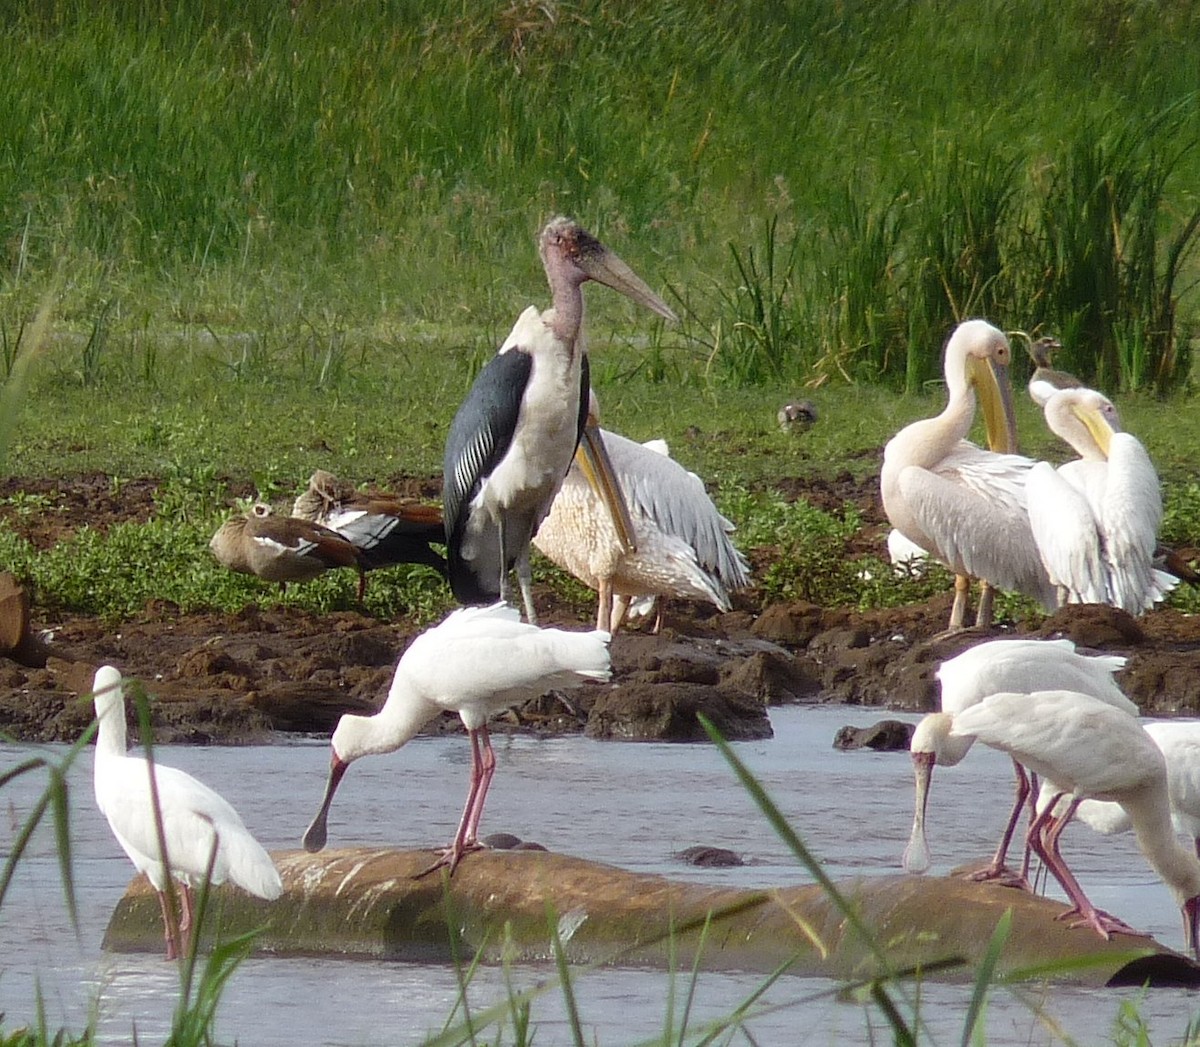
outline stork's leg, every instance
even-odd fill
[[[955,575],[955,594],[948,629],[954,631],[963,629],[966,615],[970,588],[970,580],[968,576],[962,575]]]
[[[1026,890],[1031,890],[1027,877],[1027,858],[1024,863],[1020,874],[1014,874],[1006,865],[1007,854],[1012,838],[1030,792],[1030,782],[1024,768],[1014,760],[1013,764],[1016,777],[1016,792],[1012,808],[998,847],[989,866],[970,875],[970,879],[976,881],[996,881]]]
[[[658,635],[661,630],[663,622],[665,606],[667,599],[665,596],[659,596],[654,599],[655,621],[652,630],[652,635]]]
[[[980,581],[980,596],[977,610],[976,627],[991,627],[993,619],[994,589],[987,581]]]
[[[503,515],[498,521],[499,553],[500,568],[499,581],[499,600],[505,603],[510,603],[510,593],[508,565],[509,561],[506,537],[506,530]]]
[[[534,607],[532,593],[532,574],[530,560],[529,546],[527,544],[523,551],[518,557],[516,563],[516,571],[525,609],[527,622],[532,625],[538,625],[538,619]]]
[[[179,923],[166,891],[157,891],[164,927],[164,936],[166,948],[165,959],[174,961],[180,954],[180,940]]]

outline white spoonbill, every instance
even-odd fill
[[[996,692],[1042,688],[1061,688],[1086,693],[1134,718],[1139,708],[1125,696],[1113,677],[1125,664],[1123,656],[1091,656],[1080,654],[1071,640],[1005,639],[983,642],[942,663],[936,674],[940,688],[940,712],[928,714],[916,727],[910,745],[915,777],[915,814],[910,840],[902,860],[908,872],[923,872],[931,865],[924,823],[934,766],[955,766],[967,755],[975,739],[953,730],[961,713]],[[1000,879],[1009,877],[1005,862],[1010,841],[1031,786],[1020,764],[1013,762],[1018,787],[1015,801],[993,861],[975,877],[982,879]],[[1023,871],[1017,882],[1025,880]]]
[[[383,708],[373,716],[342,715],[333,734],[330,774],[320,809],[302,839],[306,851],[320,851],[326,843],[328,813],[336,790],[350,763],[361,756],[391,752],[403,746],[428,722],[444,711],[458,712],[470,738],[472,757],[469,791],[455,839],[429,871],[447,864],[451,875],[464,854],[480,847],[477,830],[496,763],[486,724],[492,714],[551,689],[579,686],[586,680],[604,681],[610,677],[609,634],[600,631],[578,632],[540,628],[520,621],[519,612],[504,603],[458,610],[414,639],[399,661]]]
[[[1166,766],[1172,821],[1176,832],[1188,837],[1200,858],[1200,720],[1172,720],[1142,723],[1143,727],[1163,753]],[[1088,799],[1080,802],[1074,816],[1098,833],[1109,835],[1128,831],[1132,826],[1124,809],[1114,802]],[[1038,806],[1039,812],[1052,800],[1055,787],[1051,782],[1042,782]]]
[[[1015,447],[1015,428],[1007,369],[1011,358],[1011,346],[1002,331],[980,319],[960,323],[947,343],[943,364],[948,400],[941,414],[909,424],[886,444],[881,475],[881,492],[884,510],[892,526],[956,574],[956,595],[949,628],[963,627],[970,576],[986,584],[979,605],[978,624],[991,624],[991,588],[1017,591],[1038,599],[1047,611],[1055,608],[1055,591],[1034,548],[1024,498],[1024,481],[1032,460],[1010,453]],[[965,440],[973,422],[977,395],[984,417],[990,450],[984,450]]]
[[[282,881],[270,856],[252,836],[233,807],[213,790],[183,771],[154,762],[153,776],[160,820],[156,819],[149,760],[126,753],[126,727],[123,682],[119,670],[105,665],[95,673],[93,692],[98,724],[94,770],[96,804],[107,819],[117,841],[139,871],[147,876],[158,895],[163,917],[167,959],[173,959],[189,950],[193,913],[192,887],[210,874],[210,883],[219,884],[229,880],[253,895],[272,901],[282,893]],[[180,884],[181,911],[177,921],[166,894],[168,871]],[[167,854],[164,862],[157,824],[159,820]]]
[[[748,564],[729,538],[734,526],[717,510],[700,479],[664,453],[599,427],[599,407],[594,392],[590,396],[585,438],[595,438],[607,453],[619,497],[627,507],[632,543],[626,543],[606,501],[597,492],[581,447],[533,543],[545,556],[598,592],[597,629],[616,632],[632,597],[666,597],[707,600],[723,611],[731,609],[730,593],[749,585]]]
[[[1129,926],[1092,905],[1058,850],[1059,836],[1080,802],[1086,799],[1114,801],[1126,811],[1144,857],[1170,888],[1183,912],[1187,948],[1196,953],[1200,911],[1200,857],[1179,843],[1172,826],[1167,767],[1162,752],[1142,726],[1124,712],[1084,693],[1053,689],[1029,693],[1001,692],[958,714],[952,734],[973,736],[983,743],[1008,753],[1013,759],[1058,787],[1057,798],[1070,797],[1065,813],[1056,816],[1054,803],[1047,806],[1030,827],[1030,844],[1066,892],[1073,906],[1063,916],[1080,916],[1077,925],[1089,925],[1107,939],[1112,932],[1129,932]]]
[[[482,369],[451,424],[443,462],[443,500],[450,583],[456,599],[467,605],[489,604],[509,596],[508,573],[515,565],[528,621],[537,622],[532,602],[529,546],[567,472],[584,428],[590,384],[583,333],[583,282],[595,279],[673,321],[676,315],[626,264],[573,220],[557,216],[541,232],[539,248],[553,298],[552,308],[540,313],[533,305],[523,312],[495,357]]]
[[[1122,431],[1115,405],[1100,393],[1086,388],[1065,388],[1054,393],[1044,403],[1047,426],[1081,456],[1057,468],[1040,461],[1030,471],[1026,485],[1029,517],[1036,548],[1052,582],[1058,587],[1062,602],[1109,604],[1137,616],[1163,599],[1179,581],[1154,566],[1163,508],[1158,476],[1144,447],[1135,437]]]

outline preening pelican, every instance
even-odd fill
[[[348,538],[330,529],[303,519],[276,514],[270,505],[258,501],[249,513],[226,520],[210,540],[210,549],[217,560],[230,569],[279,583],[284,589],[287,582],[310,580],[329,568],[355,567],[359,573],[361,595],[365,567],[361,554]]]
[[[1133,435],[1122,432],[1115,406],[1100,393],[1085,388],[1066,388],[1052,394],[1043,407],[1049,428],[1074,448],[1081,457],[1056,469],[1047,462],[1036,463],[1027,479],[1028,511],[1035,545],[1051,581],[1059,588],[1062,602],[1108,604],[1138,615],[1161,600],[1176,586],[1178,580],[1154,567],[1162,505],[1158,476],[1142,444]]]
[[[960,714],[992,694],[1002,691],[1062,688],[1085,693],[1136,718],[1139,708],[1125,696],[1113,676],[1125,665],[1125,657],[1080,655],[1071,640],[1010,639],[983,642],[942,663],[938,670],[941,712],[929,714],[918,724],[910,743],[915,779],[915,811],[911,837],[903,857],[904,868],[911,872],[924,872],[930,865],[925,819],[934,766],[955,766],[967,755],[975,739],[953,730]],[[1017,783],[1016,799],[990,867],[975,875],[979,879],[1002,879],[1011,877],[1006,867],[1007,850],[1031,785],[1020,763],[1013,762]],[[1023,884],[1025,871],[1015,881]]]
[[[1037,406],[1044,407],[1047,400],[1056,392],[1063,389],[1083,387],[1083,383],[1072,374],[1052,368],[1051,355],[1063,346],[1058,339],[1046,335],[1030,342],[1028,351],[1035,367],[1027,386],[1030,397]]]
[[[583,443],[533,543],[549,559],[598,592],[597,629],[615,632],[623,620],[630,598],[665,597],[707,600],[723,611],[730,610],[730,593],[749,585],[748,564],[729,538],[734,526],[717,510],[699,478],[662,452],[599,427],[599,404],[592,392]],[[617,487],[616,497],[628,510],[625,524],[616,519],[590,479],[592,468],[583,453],[590,445],[604,449]],[[624,540],[621,531],[628,527],[631,541]]]
[[[106,818],[119,844],[139,871],[145,874],[158,894],[163,918],[167,960],[188,953],[193,915],[192,887],[208,876],[214,885],[230,880],[249,893],[271,901],[282,894],[282,882],[272,859],[246,828],[236,810],[216,792],[183,771],[155,762],[153,768],[154,791],[151,787],[151,766],[145,758],[127,755],[124,694],[121,673],[112,666],[102,666],[95,674],[93,692],[98,725],[94,771],[94,783],[97,805]],[[177,920],[166,895],[168,871],[180,884],[181,911]],[[166,857],[164,862],[155,810],[156,793]]]
[[[349,540],[359,551],[361,563],[365,571],[406,563],[419,564],[431,567],[444,577],[446,573],[446,561],[429,544],[445,542],[441,510],[379,491],[359,491],[351,483],[342,481],[327,471],[318,469],[311,475],[307,489],[295,499],[291,515],[331,529]],[[360,578],[360,602],[365,592],[365,575]]]
[[[431,870],[446,864],[451,874],[465,853],[479,848],[478,826],[496,763],[486,724],[491,715],[552,688],[576,687],[587,680],[605,681],[611,676],[607,632],[569,632],[521,623],[519,612],[504,604],[459,609],[414,639],[400,659],[384,705],[375,716],[342,715],[333,734],[329,779],[320,809],[302,839],[309,852],[320,851],[326,843],[328,814],[335,792],[350,763],[361,756],[391,752],[405,745],[424,725],[445,710],[457,712],[469,734],[472,756],[468,796],[454,840]]]
[[[509,597],[508,573],[515,565],[528,620],[536,621],[531,592],[529,546],[568,470],[585,421],[590,384],[583,335],[583,283],[591,278],[615,289],[667,319],[676,320],[675,314],[625,263],[571,219],[559,217],[548,222],[540,237],[540,251],[554,302],[544,313],[531,306],[520,317],[496,356],[483,368],[451,424],[444,455],[444,514],[451,588],[463,604],[487,604]]]
[[[892,526],[956,574],[956,595],[949,628],[963,627],[970,577],[977,577],[988,586],[1020,592],[1038,599],[1047,610],[1055,608],[1055,591],[1034,548],[1024,498],[1024,480],[1032,461],[1010,453],[1015,446],[1015,429],[1007,370],[1012,351],[1003,332],[983,320],[970,320],[959,324],[946,345],[944,364],[948,401],[940,415],[907,425],[886,444],[881,475],[881,493],[885,511]],[[973,420],[977,395],[983,412],[991,450],[986,451],[965,440]],[[980,601],[978,624],[990,624],[990,593],[986,590]]]
[[[1013,759],[1058,787],[1055,802],[1046,806],[1030,827],[1030,844],[1066,892],[1073,906],[1068,912],[1106,938],[1113,932],[1130,932],[1127,924],[1101,911],[1091,903],[1059,852],[1059,836],[1080,802],[1089,798],[1119,803],[1128,815],[1143,855],[1170,888],[1183,912],[1187,948],[1198,951],[1197,930],[1200,925],[1200,858],[1179,844],[1172,827],[1167,770],[1162,752],[1139,723],[1125,713],[1086,694],[1052,688],[1031,693],[1001,692],[958,714],[951,734],[973,736],[983,743],[1011,754]],[[1057,799],[1070,797],[1064,814],[1055,814]]]

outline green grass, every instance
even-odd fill
[[[668,336],[658,374],[724,383],[874,380],[914,392],[937,372],[941,341],[956,318],[982,311],[1005,327],[1045,327],[1065,337],[1072,369],[1105,385],[1166,391],[1188,381],[1197,322],[1200,72],[1187,49],[1200,31],[1195,5],[987,0],[963,18],[934,3],[710,7],[684,0],[663,3],[487,4],[383,2],[346,9],[328,0],[109,4],[96,0],[19,0],[0,22],[7,103],[0,115],[0,348],[7,365],[33,300],[54,285],[58,317],[83,338],[75,370],[93,385],[119,339],[138,343],[135,367],[158,373],[168,329],[199,330],[242,350],[225,364],[252,373],[287,343],[308,345],[310,378],[326,384],[353,361],[351,333],[421,326],[460,330],[471,353],[494,347],[524,302],[545,296],[531,237],[551,212],[572,211],[658,285],[672,287],[689,324]],[[599,301],[600,316],[629,318],[630,307]]]

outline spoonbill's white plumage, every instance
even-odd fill
[[[925,827],[926,813],[934,766],[955,766],[967,755],[975,739],[954,729],[962,712],[997,692],[1057,687],[1082,692],[1135,718],[1139,708],[1125,696],[1113,676],[1126,664],[1123,656],[1090,656],[1079,653],[1071,640],[1007,639],[983,642],[942,663],[936,674],[939,682],[941,711],[922,718],[909,742],[915,777],[915,811],[911,836],[902,861],[907,872],[923,872],[931,865]],[[1005,861],[1013,832],[1031,786],[1019,762],[1014,764],[1018,790],[1012,811],[991,865],[976,876],[995,880],[1007,876]]]
[[[529,557],[529,543],[547,513],[571,463],[584,426],[590,384],[583,333],[583,283],[593,279],[615,289],[667,319],[676,320],[675,314],[628,266],[576,222],[560,216],[551,220],[541,232],[539,247],[554,302],[549,310],[525,309],[499,351],[481,371],[451,424],[444,453],[444,515],[451,588],[460,603],[478,605],[508,598],[508,572],[516,567],[528,621],[537,621],[532,602]]]
[[[1030,471],[1026,486],[1030,523],[1037,550],[1052,582],[1059,588],[1063,602],[1108,604],[1138,615],[1161,600],[1178,584],[1178,579],[1154,567],[1163,508],[1157,473],[1142,443],[1122,430],[1115,406],[1099,392],[1084,388],[1064,388],[1050,395],[1043,406],[1048,427],[1081,456],[1055,469],[1047,462],[1038,462]]]
[[[102,666],[95,675],[93,691],[98,724],[94,773],[96,803],[107,819],[117,841],[139,871],[146,875],[158,894],[163,915],[168,960],[188,950],[193,913],[192,887],[203,880],[211,865],[211,882],[218,885],[228,880],[252,894],[271,901],[282,893],[282,881],[270,856],[252,836],[233,807],[213,790],[183,771],[154,762],[153,773],[166,856],[164,862],[152,796],[149,760],[127,754],[124,694],[121,674],[112,666]],[[181,912],[177,921],[166,896],[168,871],[180,883]]]
[[[540,628],[520,621],[520,613],[508,605],[462,608],[415,638],[401,657],[383,707],[375,716],[342,715],[333,734],[330,775],[320,809],[302,840],[307,851],[320,851],[326,843],[328,814],[335,792],[350,763],[362,756],[392,752],[407,743],[425,724],[444,711],[457,712],[468,732],[472,751],[470,783],[466,804],[454,840],[434,868],[447,864],[451,873],[466,852],[478,848],[478,825],[496,764],[486,724],[490,717],[512,705],[552,689],[574,687],[588,680],[604,681],[610,677],[609,635],[603,631],[579,632]]]
[[[1200,720],[1173,720],[1142,723],[1143,727],[1162,752],[1165,759],[1172,821],[1177,833],[1186,836],[1200,858]],[[1074,818],[1088,825],[1093,831],[1106,835],[1126,832],[1132,827],[1128,815],[1118,803],[1088,799],[1079,803]],[[1055,787],[1053,783],[1043,782],[1037,808],[1042,811],[1053,798]]]
[[[1162,752],[1142,726],[1123,711],[1086,694],[1056,689],[994,694],[958,714],[951,734],[971,737],[1009,754],[1013,759],[1056,786],[1060,797],[1070,798],[1065,813],[1056,816],[1053,803],[1040,813],[1030,828],[1030,844],[1067,893],[1073,907],[1067,912],[1105,937],[1131,928],[1092,905],[1059,852],[1059,835],[1080,801],[1093,799],[1116,802],[1126,811],[1143,855],[1172,891],[1184,915],[1186,946],[1196,951],[1200,911],[1200,857],[1179,843],[1172,826],[1167,767]]]
[[[943,361],[948,403],[939,415],[909,424],[887,442],[881,474],[881,493],[885,512],[893,527],[956,574],[956,596],[950,623],[951,629],[963,627],[970,576],[986,584],[977,623],[990,624],[990,594],[987,587],[1020,592],[1037,599],[1048,610],[1054,609],[1056,594],[1034,547],[1025,503],[1025,478],[1033,461],[1015,454],[1015,427],[1008,376],[1011,348],[1004,333],[978,318],[960,323],[948,341]],[[984,415],[990,450],[983,450],[965,439],[972,425],[977,399]]]
[[[599,428],[599,407],[592,393],[584,438],[595,436],[607,453],[618,496],[627,508],[631,543],[626,545],[607,503],[595,489],[587,462],[578,454],[533,542],[541,552],[599,594],[597,629],[616,632],[631,598],[659,597],[707,600],[723,611],[731,609],[730,593],[749,585],[748,564],[729,538],[734,526],[718,511],[698,477],[658,449]]]

